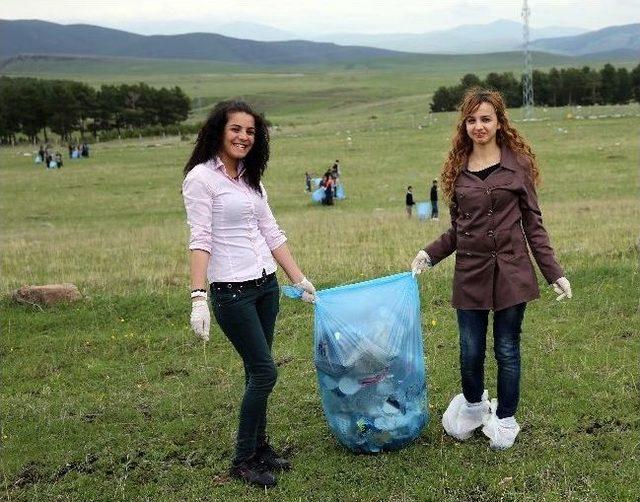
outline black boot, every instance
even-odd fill
[[[260,462],[256,455],[238,464],[234,463],[230,469],[230,476],[243,481],[246,483],[266,488],[276,486],[277,482],[276,478],[269,470],[265,468],[266,466]]]
[[[285,458],[274,450],[267,440],[257,445],[255,457],[269,470],[276,471],[286,471],[291,469],[291,463]]]

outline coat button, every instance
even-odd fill
[[[469,219],[471,217],[470,213],[466,212],[468,213],[465,213],[465,218]]]
[[[494,231],[493,230],[489,230],[488,233],[489,236],[493,236],[494,235]]]
[[[469,252],[464,253],[467,255],[465,256],[472,256],[472,254],[473,253]]]
[[[464,232],[465,237],[466,236],[470,236],[470,233],[468,232]]]
[[[490,216],[492,216],[493,212],[493,210],[491,209],[489,209],[488,214]]]
[[[488,188],[486,191],[486,195],[487,193],[489,195],[491,192],[490,188],[489,190]]]
[[[495,251],[492,251],[491,254],[492,258],[496,258],[496,256],[497,256]]]

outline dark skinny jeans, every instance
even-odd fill
[[[243,360],[245,375],[245,391],[241,405],[234,463],[239,463],[251,457],[256,452],[256,446],[266,441],[266,424],[267,400],[277,380],[277,369],[271,353],[276,318],[279,308],[279,287],[275,276],[260,285],[242,286],[233,285],[230,287],[211,285],[211,299],[216,320],[224,333]]]
[[[497,386],[498,407],[496,413],[499,419],[515,415],[519,400],[521,363],[520,354],[520,334],[526,303],[522,303],[493,313],[494,353],[498,366]],[[466,310],[458,309],[457,314],[460,338],[460,358],[462,389],[466,400],[471,403],[480,402],[484,387],[484,364],[489,310]]]

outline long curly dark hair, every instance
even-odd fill
[[[484,102],[491,104],[496,112],[497,120],[501,127],[496,134],[496,140],[499,147],[504,145],[517,155],[527,160],[528,175],[535,185],[540,184],[541,178],[535,155],[527,142],[511,124],[508,118],[503,97],[499,92],[478,87],[473,87],[466,92],[459,106],[459,117],[452,142],[452,146],[444,163],[441,175],[442,188],[446,200],[450,201],[453,196],[455,182],[473,149],[473,142],[466,132],[466,119],[471,114]]]
[[[267,123],[262,114],[257,113],[249,104],[241,100],[231,100],[217,103],[199,132],[195,144],[194,149],[184,168],[184,177],[197,165],[207,162],[219,154],[223,144],[224,130],[230,115],[237,112],[242,112],[253,116],[255,123],[255,136],[252,148],[243,160],[244,168],[242,177],[246,183],[261,195],[260,181],[266,169],[270,154],[269,143],[269,133]]]

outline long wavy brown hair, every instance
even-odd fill
[[[535,155],[527,142],[509,122],[503,97],[498,91],[489,90],[479,87],[473,87],[466,92],[459,106],[460,114],[452,141],[452,146],[444,163],[441,175],[441,185],[446,201],[452,201],[455,181],[466,164],[469,156],[473,149],[473,142],[466,132],[466,120],[468,116],[475,112],[481,103],[488,103],[492,105],[495,111],[500,128],[496,134],[496,140],[499,147],[505,146],[515,153],[517,157],[527,160],[528,175],[535,185],[540,185],[541,179]]]

